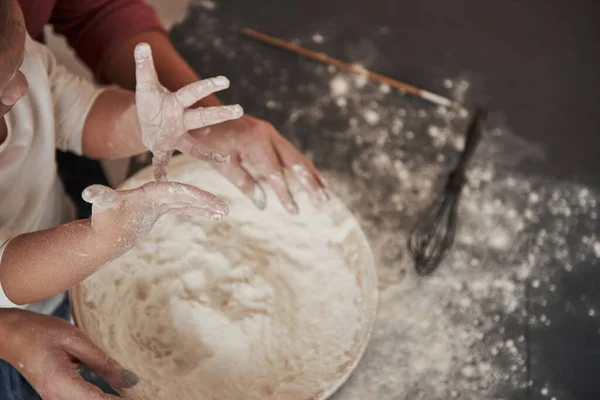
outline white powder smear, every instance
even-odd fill
[[[331,80],[330,84],[332,95],[337,97],[340,96],[347,95],[349,91],[350,86],[348,80],[346,79],[342,76],[338,76]]]
[[[390,93],[391,89],[389,85],[385,84],[381,84],[379,87],[379,91],[384,94]]]
[[[101,344],[114,357],[140,375],[140,383],[127,393],[130,398],[159,400],[212,398],[227,399],[297,399],[318,398],[332,389],[351,369],[364,348],[375,316],[376,290],[375,270],[368,246],[358,224],[337,199],[316,206],[304,192],[295,196],[301,211],[299,216],[290,216],[277,201],[272,190],[265,187],[268,197],[269,211],[260,211],[234,187],[213,170],[197,162],[180,165],[175,162],[170,166],[171,179],[203,187],[229,203],[232,211],[221,223],[186,216],[167,216],[158,221],[150,235],[118,261],[106,267],[81,285],[89,291],[82,301],[84,309],[80,321],[95,342]],[[128,186],[139,186],[138,180]]]
[[[355,75],[354,80],[355,85],[357,88],[361,88],[365,87],[368,82],[368,77],[365,73],[362,73]]]
[[[452,89],[453,93],[452,98],[460,102],[464,102],[466,94],[467,91],[470,85],[468,81],[461,79],[456,83],[454,84]]]
[[[364,116],[366,122],[370,125],[376,125],[380,120],[379,114],[375,111],[370,109],[368,109],[363,112],[363,118]]]
[[[538,290],[543,287],[559,296],[553,276],[558,267],[569,273],[581,262],[595,259],[595,244],[600,236],[595,223],[599,194],[590,189],[565,182],[554,182],[516,172],[514,167],[524,160],[536,160],[544,155],[539,148],[514,135],[504,127],[488,126],[469,170],[469,180],[461,198],[456,241],[451,253],[431,277],[416,277],[406,243],[411,227],[429,203],[436,198],[464,143],[463,133],[468,121],[451,109],[426,107],[417,99],[396,92],[382,93],[377,83],[369,82],[362,88],[355,88],[346,95],[347,106],[338,110],[334,91],[315,91],[313,103],[298,102],[284,128],[294,138],[301,138],[306,131],[319,131],[318,145],[307,146],[312,158],[329,180],[331,187],[359,218],[373,248],[379,270],[380,303],[375,331],[365,356],[349,381],[333,398],[337,400],[446,400],[451,392],[456,400],[516,398],[528,389],[526,341],[522,340],[524,325],[529,324],[529,329],[543,329],[554,322],[525,308],[526,287],[537,280]],[[354,79],[354,74],[337,72],[316,75],[331,81]],[[542,308],[550,299],[534,296],[532,302]],[[367,109],[380,115],[377,122],[364,118]],[[455,86],[466,92],[468,85],[457,79]],[[581,242],[581,232],[586,232],[587,240]],[[572,248],[567,243],[581,243]]]
[[[336,99],[336,104],[341,108],[346,107],[347,105],[347,99],[343,97],[340,97]],[[600,252],[600,249],[599,250]]]
[[[192,4],[194,5],[198,5],[208,10],[215,10],[217,6],[216,2],[212,0],[192,0]]]

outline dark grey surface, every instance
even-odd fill
[[[363,62],[368,68],[435,91],[443,92],[442,78],[465,76],[474,88],[469,97],[470,102],[485,100],[496,113],[491,116],[491,122],[501,123],[519,135],[543,144],[549,161],[536,167],[536,171],[568,179],[577,178],[598,185],[595,173],[600,165],[596,151],[599,125],[597,93],[600,88],[600,45],[600,3],[590,0],[568,2],[559,0],[539,1],[515,0],[481,2],[476,0],[453,1],[425,0],[410,2],[390,0],[356,1],[327,0],[289,1],[268,1],[223,1],[217,11],[220,24],[212,32],[222,35],[236,34],[235,27],[250,26],[288,40],[297,39],[308,43],[314,32],[320,32],[328,38],[324,44],[312,47],[342,59]],[[251,64],[234,65],[223,57],[224,72],[215,57],[209,65],[203,65],[201,55],[187,52],[187,56],[200,71],[209,74],[226,72],[233,78]],[[292,63],[296,62],[293,57],[266,51],[258,45],[253,48],[263,56]],[[175,40],[186,34],[183,30],[175,30]],[[380,27],[389,27],[390,34],[381,34]],[[245,107],[252,110],[251,102],[245,102]]]
[[[447,92],[442,85],[444,77],[463,77],[472,83],[467,102],[485,101],[492,111],[490,123],[537,144],[544,150],[545,158],[519,164],[520,170],[553,179],[576,180],[600,189],[600,159],[597,155],[600,131],[600,108],[596,99],[600,86],[600,1],[529,1],[521,0],[489,1],[467,0],[454,2],[427,0],[408,2],[392,0],[352,1],[344,0],[264,1],[222,0],[211,14],[199,7],[193,7],[188,18],[173,31],[172,38],[186,57],[203,76],[222,74],[233,80],[232,88],[223,94],[223,99],[242,103],[246,111],[269,119],[277,126],[285,127],[288,116],[284,110],[267,110],[264,105],[282,80],[309,90],[292,90],[283,96],[291,106],[310,102],[320,89],[310,90],[311,85],[327,85],[326,81],[315,81],[314,64],[241,38],[238,31],[245,25],[285,39],[307,44],[315,31],[328,38],[324,44],[310,46],[342,59],[363,63],[368,68],[441,93]],[[598,320],[588,318],[587,309],[600,306],[600,272],[594,263],[584,262],[569,274],[558,271],[552,278],[558,290],[550,292],[546,286],[527,290],[523,308],[533,315],[542,311],[554,322],[550,325],[517,326],[527,337],[528,375],[533,384],[526,392],[507,391],[508,398],[556,398],[562,400],[600,399],[600,338]],[[309,124],[303,134],[283,132],[304,150],[313,152],[317,165],[340,169],[347,168],[353,156],[353,144],[346,143],[346,157],[327,161],[327,154],[337,142],[327,134],[332,128],[317,132]],[[325,121],[330,127],[345,124],[334,116]],[[546,386],[552,387],[552,395],[544,396],[540,389]],[[277,70],[288,67],[288,75],[282,78]],[[250,72],[258,65],[265,71],[258,75]],[[593,221],[587,231],[597,231]],[[196,38],[191,46],[190,37]]]

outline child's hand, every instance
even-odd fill
[[[91,221],[92,228],[117,242],[117,248],[130,248],[150,231],[157,220],[164,214],[194,214],[213,219],[218,221],[228,214],[229,208],[227,204],[213,195],[194,186],[173,182],[149,182],[138,188],[131,190],[117,191],[101,185],[93,185],[86,188],[82,194],[82,198],[93,205]]]
[[[115,389],[127,389],[137,384],[139,378],[133,373],[125,369],[114,360],[110,358],[85,335],[75,327],[61,319],[27,311],[14,309],[6,312],[8,332],[7,360],[27,379],[43,399],[70,400],[92,399],[97,400],[115,400],[119,398],[104,393],[95,386],[87,382],[78,374],[77,369],[83,364],[90,370],[100,376]]]
[[[229,87],[229,81],[224,77],[205,79],[186,86],[174,93],[170,92],[159,83],[155,69],[150,46],[146,43],[141,43],[136,46],[134,54],[136,65],[136,107],[144,144],[153,154],[153,164],[155,179],[160,181],[166,179],[166,167],[174,150],[178,150],[185,154],[198,158],[220,162],[229,162],[228,156],[221,154],[200,146],[188,136],[188,131],[216,124],[241,117],[244,112],[239,105],[189,109],[193,105],[199,100],[215,92]]]

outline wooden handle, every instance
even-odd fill
[[[414,86],[368,70],[356,65],[347,63],[320,52],[316,52],[302,47],[245,27],[242,31],[244,35],[255,39],[273,46],[326,64],[335,66],[342,70],[366,75],[369,79],[383,83],[400,90],[422,98],[439,105],[455,108],[459,110],[465,109],[461,104],[431,92],[418,88]]]

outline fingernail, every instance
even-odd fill
[[[299,214],[299,209],[297,204],[293,201],[287,205],[287,208],[290,213],[295,214]]]
[[[234,105],[230,106],[230,109],[232,113],[232,117],[234,118],[238,118],[242,116],[243,114],[243,108],[238,104],[239,105]]]
[[[329,200],[329,196],[326,191],[322,188],[319,188],[317,191],[317,195],[319,200],[323,202],[327,201]]]
[[[220,86],[227,86],[227,88],[230,84],[230,82],[226,77],[222,76],[217,76],[219,77],[215,77],[213,82],[217,85]]]
[[[134,373],[133,372],[125,369],[121,375],[121,381],[127,385],[127,387],[132,387],[136,385],[139,381],[139,377]]]
[[[258,185],[256,185],[252,196],[252,201],[257,208],[263,211],[266,207],[266,197],[264,192],[262,188]]]
[[[150,46],[146,43],[140,43],[135,47],[134,54],[135,58],[148,58],[150,55]]]
[[[1,103],[6,106],[9,107],[14,105],[19,97],[17,96],[19,95],[6,95],[2,97],[1,96],[0,101]]]

